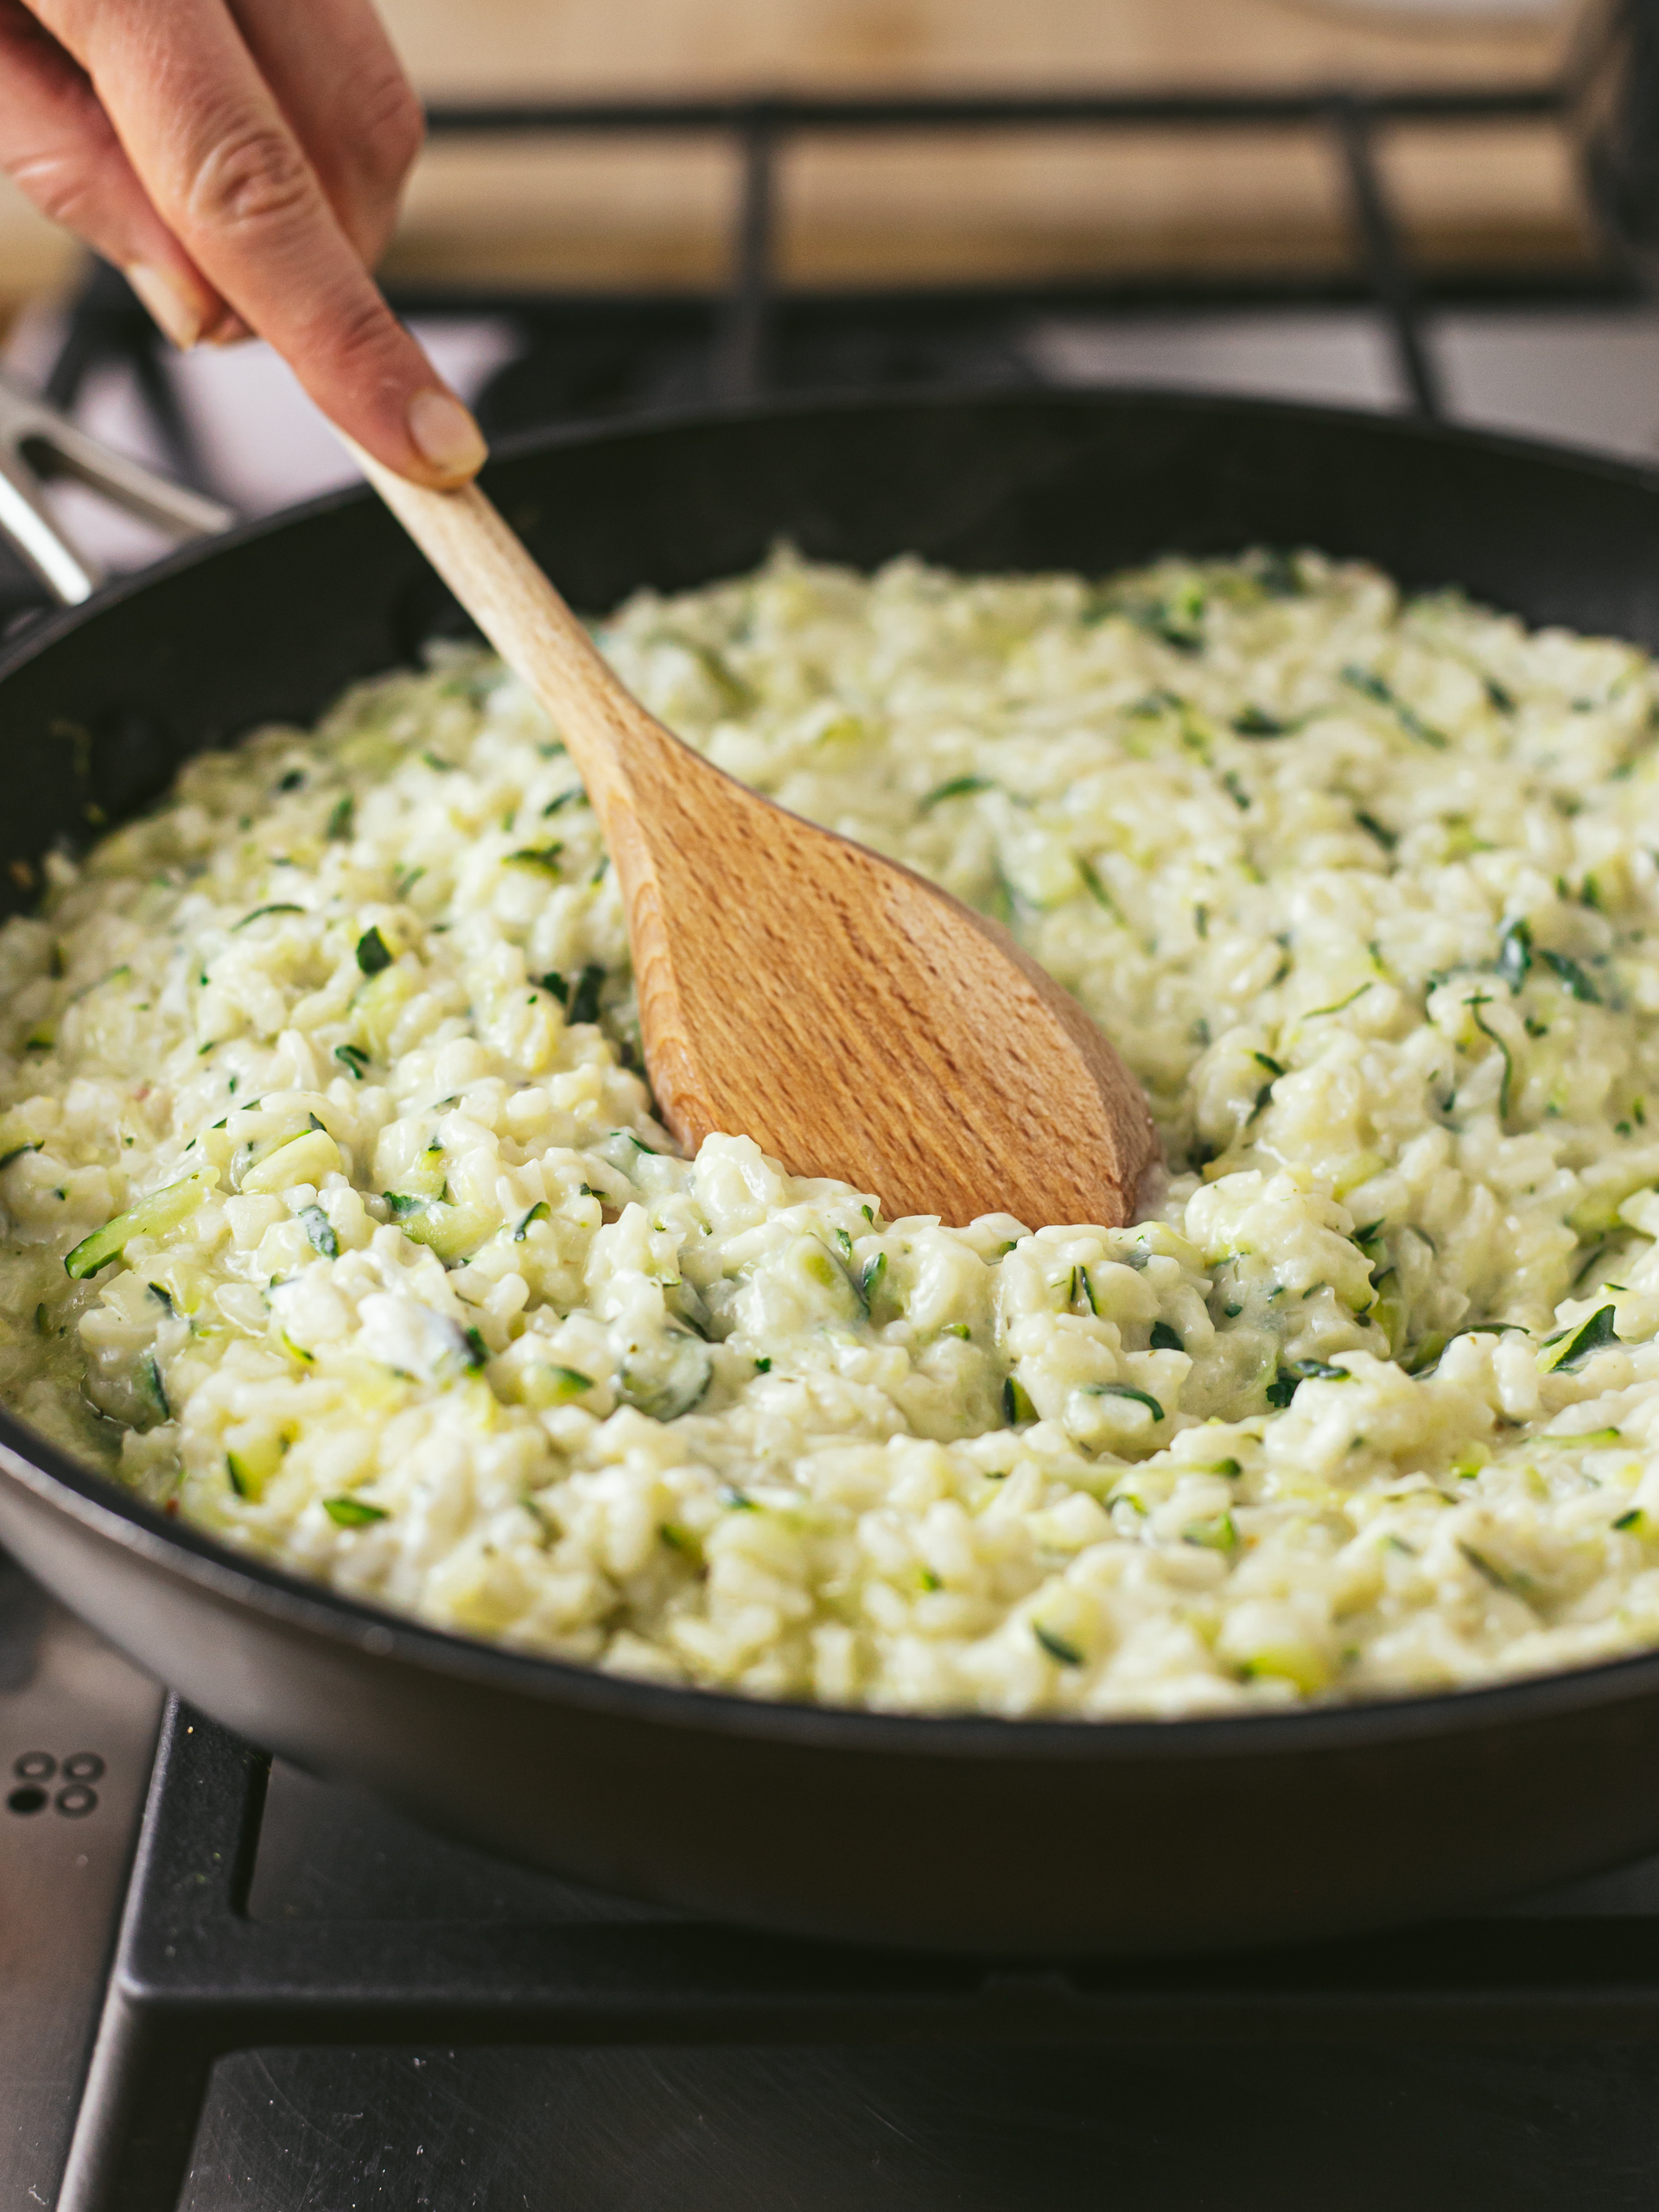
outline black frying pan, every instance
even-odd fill
[[[888,1717],[774,1704],[618,1680],[418,1626],[233,1554],[113,1488],[10,1418],[0,1416],[0,1537],[25,1567],[151,1670],[253,1741],[321,1773],[364,1782],[434,1824],[532,1863],[671,1904],[811,1934],[987,1951],[1132,1951],[1308,1936],[1440,1912],[1586,1872],[1659,1847],[1659,1654],[1493,1689],[1270,1717],[1115,1724]],[[1409,586],[1455,584],[1535,621],[1560,621],[1659,645],[1659,481],[1639,473],[1476,435],[1290,408],[1160,397],[1021,397],[804,407],[537,442],[493,464],[488,486],[577,604],[602,609],[639,584],[684,588],[753,564],[780,534],[813,555],[867,564],[906,550],[968,568],[1102,569],[1173,549],[1200,555],[1270,543],[1370,557]],[[0,742],[11,768],[0,852],[22,904],[40,853],[156,797],[181,758],[270,715],[311,716],[350,680],[404,658],[453,612],[418,556],[368,493],[355,493],[187,553],[35,633],[0,669]]]

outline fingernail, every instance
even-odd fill
[[[152,264],[135,264],[124,269],[125,278],[157,324],[181,350],[189,351],[202,338],[203,315],[200,304],[170,273]]]
[[[412,442],[426,461],[442,474],[461,477],[473,475],[487,457],[487,447],[470,411],[450,393],[435,388],[418,391],[409,403],[406,420]]]

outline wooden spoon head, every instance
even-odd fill
[[[683,746],[627,693],[504,521],[474,486],[442,493],[409,483],[353,447],[367,474],[506,658],[531,682],[560,728],[601,817],[626,902],[647,1063],[664,1119],[688,1149],[712,1133],[747,1134],[797,1174],[833,1176],[877,1196],[890,1217],[930,1213],[954,1224],[1005,1211],[1028,1224],[1126,1222],[1159,1150],[1145,1097],[1083,1012],[999,930],[913,874],[773,806]]]
[[[794,1174],[831,1176],[877,1196],[888,1216],[936,1215],[951,1224],[1004,1211],[1032,1227],[1065,1222],[1123,1225],[1161,1154],[1143,1092],[1081,1008],[999,928],[914,874],[773,806],[669,740],[659,765],[629,761],[634,804],[613,805],[608,830],[629,913],[645,1058],[663,1117],[688,1150],[713,1131],[748,1134]]]

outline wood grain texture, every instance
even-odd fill
[[[365,473],[505,658],[528,681],[555,721],[601,823],[626,907],[647,1065],[663,1118],[689,1151],[713,1131],[748,1134],[794,1174],[835,1176],[877,1198],[888,1216],[936,1215],[953,1224],[1004,1211],[1027,1224],[1128,1221],[1160,1154],[1147,1102],[1106,1040],[1074,1002],[1001,930],[915,874],[775,806],[689,750],[632,698],[505,521],[477,486],[442,493],[410,485],[353,448]]]
[[[1552,70],[1562,56],[1582,0],[1566,0],[1552,19],[1535,24],[1467,24],[1461,31],[1301,0],[1027,0],[1013,9],[1003,0],[634,0],[626,8],[607,8],[591,0],[379,0],[390,33],[422,89],[484,93],[505,90],[672,92],[740,87],[981,86],[1186,81],[1234,84],[1414,79],[1447,83]]]
[[[641,0],[624,9],[565,0],[387,0],[384,13],[423,90],[434,96],[924,89],[1420,83],[1441,86],[1551,76],[1569,41],[1574,0],[1551,23],[1447,31],[1278,0],[1033,0],[1014,10],[996,0]],[[1313,134],[1046,134],[1007,138],[949,134],[918,139],[803,139],[779,160],[778,260],[792,284],[1084,281],[1175,269],[1221,274],[1351,271],[1357,251],[1344,181],[1329,140]],[[402,281],[594,287],[721,285],[740,178],[719,143],[434,143],[417,173],[390,266]],[[1390,134],[1382,156],[1421,261],[1588,262],[1598,250],[1567,138],[1553,124]]]
[[[580,0],[381,0],[381,11],[423,93],[431,99],[813,89],[1414,82],[1548,77],[1560,65],[1581,0],[1544,24],[1436,32],[1416,22],[1326,10],[1318,0],[636,0],[626,8]],[[1338,179],[1325,152],[1231,139],[1202,144],[953,143],[805,147],[785,164],[780,249],[795,282],[827,283],[1108,274],[1155,267],[1346,267],[1353,250]],[[713,284],[722,282],[736,175],[718,145],[652,146],[637,140],[567,146],[435,144],[419,166],[389,270],[407,283]],[[1391,143],[1384,160],[1411,219],[1414,250],[1431,259],[1588,256],[1593,242],[1569,148],[1558,130],[1531,126]],[[74,243],[0,177],[0,308],[74,279],[81,263]]]

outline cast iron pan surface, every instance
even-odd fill
[[[437,1827],[535,1865],[673,1906],[814,1936],[1000,1954],[1191,1950],[1395,1923],[1516,1893],[1659,1847],[1659,1654],[1477,1692],[1245,1719],[1102,1724],[885,1716],[755,1701],[613,1678],[416,1625],[235,1554],[153,1511],[0,1414],[0,1538],[41,1581],[187,1697],[255,1742],[318,1773],[367,1784]],[[1659,484],[1637,472],[1473,435],[1286,407],[1157,396],[1017,396],[782,408],[522,444],[491,465],[488,487],[577,605],[603,610],[636,587],[685,588],[751,566],[783,535],[812,556],[868,565],[906,550],[969,569],[1109,568],[1160,554],[1306,545],[1375,561],[1409,588],[1454,584],[1534,622],[1559,621],[1659,645]],[[181,556],[31,634],[0,671],[0,735],[10,778],[0,845],[10,905],[31,903],[39,855],[157,798],[182,758],[271,716],[313,717],[350,681],[406,658],[454,613],[415,550],[367,493],[349,493]]]

